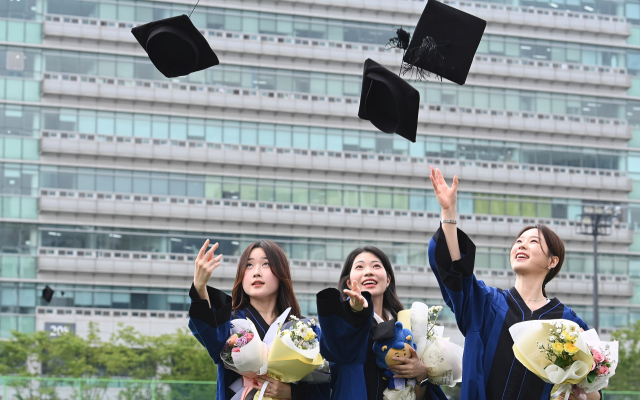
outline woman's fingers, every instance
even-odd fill
[[[202,258],[203,258],[206,248],[207,248],[210,241],[208,238],[204,243],[200,250],[198,254],[197,259],[198,260]]]
[[[206,268],[210,268],[216,264],[220,265],[221,264],[221,260],[223,256],[224,255],[220,254],[206,263],[205,266]]]
[[[352,281],[352,290],[359,295],[361,293],[361,289],[360,289],[358,284],[357,281]]]
[[[215,243],[211,248],[206,254],[205,259],[206,261],[210,261],[213,259],[213,255],[215,251],[219,246],[219,243]]]
[[[452,187],[451,187],[454,192],[457,192],[458,184],[458,178],[456,174],[453,179]]]
[[[352,301],[353,299],[353,303],[357,304],[361,304],[364,308],[368,308],[368,301],[360,294],[348,289],[344,289],[343,292],[349,296]]]

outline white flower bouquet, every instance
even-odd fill
[[[290,321],[283,323],[275,337],[269,350],[268,361],[268,369],[269,375],[283,382],[296,382],[302,379],[322,365],[324,360],[320,354],[319,340],[314,330],[315,322],[313,319],[299,319],[295,316],[291,316]]]
[[[408,325],[413,334],[414,341],[417,346],[416,352],[429,371],[429,381],[434,384],[453,387],[462,380],[462,362],[463,348],[455,343],[450,342],[448,338],[443,337],[444,327],[436,325],[439,313],[443,308],[439,306],[428,307],[425,303],[414,302],[410,310],[402,310],[398,315],[398,319],[404,326]]]

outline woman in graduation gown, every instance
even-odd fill
[[[587,330],[588,326],[575,312],[555,298],[547,298],[545,287],[559,272],[564,260],[565,250],[562,240],[548,227],[540,225],[526,227],[516,237],[510,251],[511,266],[516,275],[515,287],[504,290],[488,286],[475,278],[474,271],[475,245],[464,232],[456,228],[456,207],[458,180],[455,175],[451,188],[447,185],[440,171],[431,167],[431,179],[435,193],[442,210],[442,224],[429,243],[429,262],[439,284],[444,300],[455,315],[458,327],[465,338],[461,400],[549,400],[553,384],[547,384],[534,374],[528,371],[515,357],[512,349],[513,341],[508,330],[513,324],[527,320],[566,319],[576,322],[582,329]],[[597,392],[586,395],[589,400],[600,400],[601,394]]]
[[[201,249],[195,262],[194,280],[189,293],[191,299],[189,327],[196,338],[206,348],[217,367],[217,400],[231,400],[235,392],[229,387],[242,376],[233,371],[225,369],[220,354],[229,335],[231,320],[247,318],[253,322],[262,340],[271,324],[282,312],[291,307],[290,315],[301,318],[299,305],[294,294],[289,266],[286,256],[277,244],[264,240],[253,243],[246,248],[240,257],[236,277],[231,296],[207,285],[212,273],[221,263],[222,255],[214,256],[218,243],[214,244],[210,250],[205,251],[209,244],[208,239]],[[329,399],[330,388],[328,383],[320,384],[308,384],[301,382],[294,384],[283,383],[264,375],[255,379],[261,385],[266,380],[270,382],[264,395],[275,399],[310,400]],[[321,338],[321,331],[316,326],[316,332]]]
[[[320,324],[323,328],[323,335],[320,342],[321,353],[331,364],[331,377],[332,399],[365,400],[382,400],[384,391],[390,383],[383,376],[384,371],[376,365],[373,347],[377,325],[386,321],[396,320],[398,313],[403,307],[396,294],[394,273],[389,259],[384,252],[373,246],[368,246],[353,250],[345,260],[339,283],[339,289],[329,288],[317,293],[317,305]],[[394,358],[403,364],[390,367],[397,378],[416,379],[416,399],[447,400],[441,388],[428,382],[428,370],[412,348],[412,358]]]

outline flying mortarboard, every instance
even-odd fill
[[[396,133],[412,142],[416,142],[417,124],[420,96],[419,92],[403,79],[371,59],[367,59],[364,64],[361,98],[358,115],[361,119],[368,120],[378,129],[386,133]]]
[[[401,71],[402,76],[408,72],[416,73],[418,79],[422,79],[431,73],[463,86],[465,82],[476,52],[486,27],[486,21],[435,0],[429,0],[421,16],[409,43],[406,37],[408,33],[402,29],[398,29],[398,36],[390,40],[390,46],[405,49]]]
[[[50,303],[54,293],[54,290],[52,289],[47,285],[46,285],[42,292],[42,298],[48,303]]]
[[[132,33],[143,48],[156,68],[164,75],[169,78],[187,75],[193,72],[205,69],[219,64],[219,60],[204,37],[193,24],[187,15],[181,15],[147,23],[133,28]]]

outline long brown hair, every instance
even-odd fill
[[[257,248],[261,248],[265,253],[268,260],[270,268],[273,274],[279,281],[276,303],[277,314],[281,314],[286,308],[291,307],[290,315],[294,315],[301,319],[301,312],[299,304],[295,296],[293,288],[291,274],[288,260],[284,252],[276,243],[266,240],[260,240],[249,245],[243,252],[239,260],[236,277],[232,291],[232,309],[236,310],[244,308],[250,304],[250,298],[243,289],[242,283],[247,267],[248,260],[252,251]]]
[[[547,226],[542,224],[535,224],[537,225],[528,226],[522,229],[516,238],[516,241],[525,231],[532,229],[537,229],[543,236],[548,248],[548,254],[542,249],[543,253],[549,257],[558,257],[559,261],[555,267],[548,271],[547,275],[546,275],[542,285],[542,292],[545,298],[547,296],[545,288],[546,284],[559,274],[565,258],[565,247],[561,238]],[[511,248],[515,245],[515,239],[514,241]]]
[[[398,312],[404,309],[404,308],[397,295],[396,290],[394,272],[390,260],[384,252],[373,246],[365,246],[354,250],[348,256],[344,263],[339,282],[338,288],[344,299],[347,297],[344,293],[344,289],[348,289],[347,280],[349,280],[351,270],[356,257],[362,253],[368,252],[376,256],[381,262],[387,274],[390,278],[390,283],[383,295],[383,309],[388,310],[392,315],[394,319],[397,319]]]

